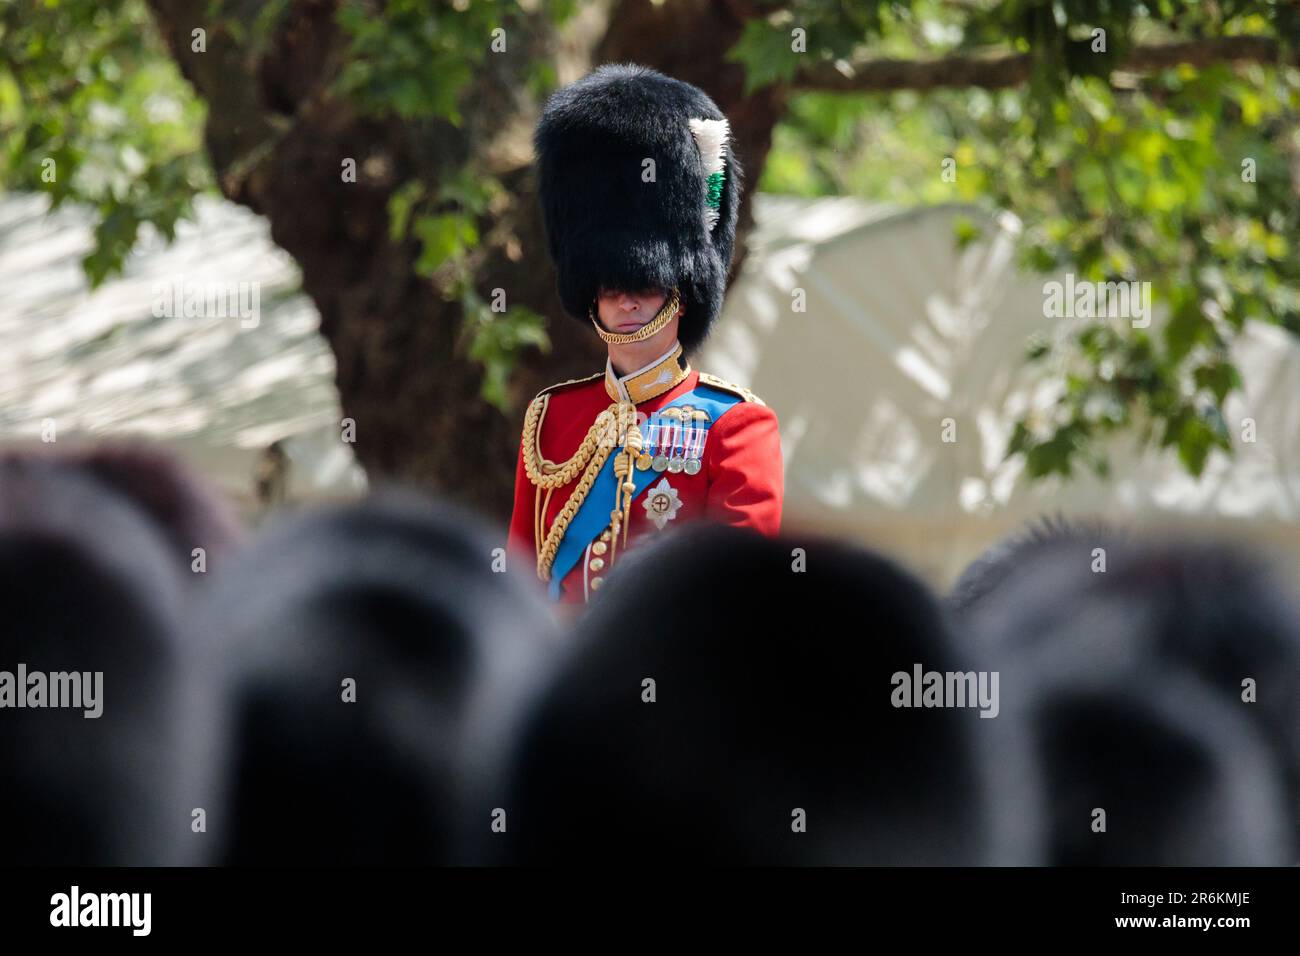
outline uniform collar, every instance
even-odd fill
[[[605,390],[612,401],[640,404],[662,395],[683,381],[690,374],[691,369],[680,343],[674,342],[673,346],[665,353],[650,363],[620,378],[614,371],[611,360],[607,359],[605,374]]]

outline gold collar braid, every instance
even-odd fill
[[[680,293],[675,287],[666,301],[654,318],[636,331],[631,333],[612,333],[605,329],[598,320],[593,306],[589,306],[589,317],[597,333],[604,342],[617,345],[634,343],[646,340],[661,331],[674,316],[680,306]]]
[[[677,342],[673,347],[658,360],[629,375],[619,377],[614,371],[611,360],[607,360],[604,383],[606,393],[612,401],[630,401],[638,406],[663,394],[680,384],[691,373],[691,367],[684,357],[683,347]]]

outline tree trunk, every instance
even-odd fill
[[[540,387],[600,369],[604,351],[596,337],[563,313],[555,293],[554,272],[546,253],[528,146],[538,107],[525,93],[524,70],[530,60],[561,56],[558,41],[544,16],[515,13],[509,55],[488,55],[462,99],[463,125],[371,117],[329,92],[344,52],[333,0],[294,0],[265,47],[254,53],[219,22],[204,20],[209,0],[151,0],[161,33],[184,74],[210,106],[204,138],[221,191],[268,218],[273,237],[301,266],[304,287],[321,313],[321,330],[335,355],[343,415],[355,422],[355,450],[373,485],[393,481],[433,491],[500,519],[508,514],[523,407]],[[511,201],[479,226],[483,244],[475,254],[475,286],[484,298],[502,288],[510,305],[527,305],[548,318],[551,351],[530,350],[517,365],[510,387],[511,414],[504,415],[481,399],[482,369],[466,355],[460,304],[443,300],[432,283],[415,275],[416,241],[390,242],[387,203],[395,190],[415,178],[435,187],[441,175],[467,164],[500,177]],[[722,60],[742,28],[725,3],[696,0],[656,6],[644,0],[618,3],[588,57],[592,63],[639,61],[703,87],[730,118],[748,184],[758,181],[780,105],[775,91],[743,96],[743,70]],[[250,37],[258,3],[231,3],[222,11]],[[206,29],[206,52],[191,51],[191,30]],[[349,157],[356,162],[357,182],[343,182],[342,164]],[[742,208],[742,237],[749,226],[747,203]]]

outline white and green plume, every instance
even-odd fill
[[[729,136],[729,125],[726,119],[719,120],[691,118],[689,124],[702,158],[707,181],[706,216],[707,227],[711,232],[720,219],[720,205],[725,175],[725,149]]]

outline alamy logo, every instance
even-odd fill
[[[0,671],[0,708],[26,709],[57,708],[84,709],[83,717],[92,719],[101,717],[103,706],[103,672],[54,672],[28,671],[25,663],[18,663],[16,672]]]
[[[1043,313],[1045,318],[1126,318],[1131,320],[1134,328],[1146,328],[1151,324],[1152,288],[1150,282],[1129,281],[1115,282],[1099,282],[1076,279],[1073,273],[1066,273],[1065,282],[1053,281],[1045,282],[1043,288],[1044,302]]]
[[[149,936],[151,929],[151,893],[81,893],[77,885],[73,885],[68,893],[56,893],[51,898],[50,925],[56,927],[131,927],[134,936]]]
[[[891,703],[896,708],[954,708],[979,707],[981,718],[995,718],[999,712],[999,672],[980,671],[952,672],[924,671],[923,665],[916,663],[911,673],[900,671],[894,673],[890,679],[894,689],[891,694]]]
[[[171,283],[154,283],[152,313],[155,318],[240,318],[241,327],[247,329],[256,328],[260,323],[260,282],[205,283],[185,282],[182,275],[176,275]]]

